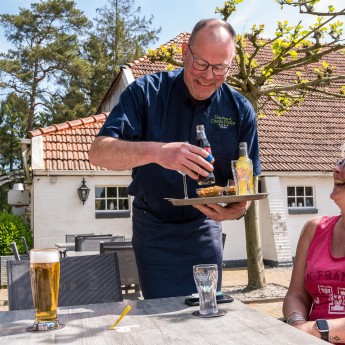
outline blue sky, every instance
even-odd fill
[[[191,32],[194,25],[199,19],[212,17],[216,17],[215,12],[216,6],[223,6],[224,0],[175,0],[171,1],[163,0],[136,0],[135,5],[141,7],[141,13],[147,17],[154,16],[154,27],[161,27],[162,30],[159,36],[159,41],[150,47],[153,49],[167,42],[182,32]],[[230,17],[229,21],[234,27],[237,33],[248,32],[253,24],[265,24],[265,36],[268,37],[273,35],[278,20],[288,20],[290,24],[297,24],[299,19],[303,19],[303,24],[307,26],[312,20],[306,20],[307,16],[300,15],[297,9],[287,8],[281,11],[279,5],[272,0],[244,0],[238,7],[237,12]],[[96,16],[96,8],[104,7],[108,0],[75,0],[77,8],[83,11],[90,20]],[[19,7],[29,8],[31,3],[38,2],[33,0],[0,0],[0,13],[16,14],[19,13]],[[321,0],[321,6],[326,9],[328,4],[332,4],[341,10],[344,6],[344,0]],[[4,50],[7,45],[0,31],[0,51]]]

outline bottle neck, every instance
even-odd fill
[[[196,145],[203,148],[206,147],[210,147],[210,145],[206,137],[206,135],[205,130],[203,125],[198,125],[196,129]]]
[[[196,131],[196,138],[199,139],[206,139],[206,136],[204,126],[198,125]]]
[[[206,139],[206,136],[204,131],[197,131],[197,133],[196,138],[199,139]]]
[[[239,159],[248,159],[248,154],[247,147],[241,147],[239,150]]]

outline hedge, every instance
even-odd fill
[[[25,249],[20,237],[25,237],[29,249],[31,249],[33,241],[31,231],[29,226],[24,219],[19,216],[14,215],[7,213],[0,213],[0,256],[9,255],[13,255],[13,253],[10,246],[11,242],[16,242],[18,248],[19,254],[25,254]]]

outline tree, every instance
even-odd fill
[[[1,171],[17,169],[21,167],[20,154],[20,138],[25,137],[26,123],[26,116],[28,109],[26,98],[18,96],[14,93],[10,93],[5,100],[0,103],[0,140],[1,144],[0,149],[0,159]]]
[[[97,17],[94,19],[96,24],[95,29],[90,34],[84,45],[84,55],[86,60],[93,66],[92,75],[89,80],[89,84],[84,87],[88,90],[88,97],[90,101],[92,111],[95,112],[116,76],[121,65],[142,56],[150,44],[156,42],[161,29],[156,29],[152,28],[152,16],[147,20],[145,16],[140,18],[141,7],[135,8],[135,0],[109,0],[108,5],[102,8],[97,9]]]
[[[48,126],[54,123],[59,123],[96,113],[97,108],[119,70],[119,66],[142,55],[149,44],[156,41],[160,29],[151,29],[152,17],[148,19],[140,17],[140,8],[134,8],[134,1],[110,0],[109,5],[97,10],[96,27],[92,32],[91,24],[81,11],[75,9],[75,2],[70,0],[41,0],[41,2],[31,4],[31,9],[20,8],[18,15],[0,14],[0,23],[3,27],[5,35],[13,47],[5,53],[0,53],[0,88],[8,99],[2,105],[0,136],[2,144],[0,148],[0,174],[19,168],[20,162],[19,138],[26,137],[26,132],[38,127]],[[27,120],[18,133],[18,124],[22,126],[24,117]],[[16,118],[20,110],[22,118]],[[9,126],[14,125],[13,132]]]
[[[80,55],[78,35],[82,36],[85,29],[91,25],[88,19],[78,10],[74,8],[74,1],[66,0],[52,0],[42,1],[31,5],[31,10],[20,8],[19,15],[0,14],[0,23],[5,29],[5,36],[13,45],[16,49],[9,49],[7,53],[0,53],[0,87],[9,90],[25,97],[29,107],[27,127],[28,132],[35,127],[35,118],[39,112],[43,113],[50,110],[55,97],[63,95],[64,87],[69,84],[70,78],[87,78],[90,74],[90,66]]]
[[[29,226],[24,219],[19,216],[14,215],[3,212],[0,212],[0,255],[12,255],[11,247],[10,246],[11,242],[16,242],[18,249],[19,253],[25,253],[25,249],[23,244],[20,237],[25,237],[29,249],[33,248],[32,247],[33,242],[32,238],[32,234]]]
[[[345,14],[345,9],[338,11],[330,5],[327,12],[317,12],[314,7],[320,0],[274,0],[280,4],[299,7],[302,14],[303,13],[317,16],[315,24],[306,29],[300,24],[293,26],[289,25],[287,21],[279,22],[274,37],[270,39],[260,38],[264,33],[264,25],[254,25],[249,33],[237,36],[236,48],[237,52],[235,66],[227,78],[227,83],[242,94],[251,102],[259,118],[265,115],[265,108],[274,105],[276,114],[281,115],[309,96],[320,94],[324,97],[345,97],[345,87],[341,83],[345,81],[345,76],[338,74],[335,68],[327,63],[327,56],[344,50],[345,46],[341,43],[342,31],[342,24],[337,17]],[[263,288],[266,284],[264,274],[259,227],[259,217],[257,201],[250,208],[245,218],[248,265],[248,288]],[[157,50],[148,52],[152,61],[163,61],[176,65],[181,65],[181,62],[175,60],[176,46],[161,47]],[[237,7],[243,0],[224,1],[224,8],[217,7],[216,11],[225,21],[236,11]],[[279,77],[288,74],[290,79]]]
[[[8,183],[21,178],[21,174],[15,174],[11,176],[4,174],[6,170],[9,171],[14,171],[21,168],[21,158],[20,138],[24,137],[26,132],[28,106],[26,100],[23,96],[18,96],[14,93],[10,93],[5,100],[0,103],[0,173],[4,177],[0,176],[0,211],[9,211],[10,207],[7,203],[7,193],[9,189]]]

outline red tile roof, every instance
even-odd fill
[[[75,171],[106,170],[101,168],[91,165],[88,159],[88,152],[93,141],[109,113],[103,113],[96,115],[79,119],[48,127],[39,129],[29,132],[28,137],[31,138],[38,136],[42,136],[43,142],[43,157],[45,166],[45,170],[62,171],[60,170]]]
[[[266,116],[258,120],[261,159],[263,172],[289,172],[293,171],[308,172],[331,172],[335,160],[340,156],[340,147],[345,141],[345,99],[330,99],[323,96],[314,95],[309,97],[302,103],[280,117],[273,113],[274,108],[271,103],[266,110]],[[45,170],[101,170],[89,163],[87,153],[95,136],[104,122],[108,112],[97,115],[36,130],[29,133],[29,138],[39,135],[43,137]],[[167,68],[167,64],[161,62],[151,63],[148,58],[145,56],[128,64],[135,78]],[[345,58],[341,53],[335,53],[329,58],[329,62],[337,67],[337,71],[345,71]],[[190,36],[186,33],[182,33],[166,44],[175,44],[179,45]],[[279,76],[279,83],[286,82],[291,77],[287,74]],[[261,53],[260,60],[266,60],[271,52]],[[311,70],[315,66],[309,66],[304,70]],[[333,91],[336,89],[332,86]]]

